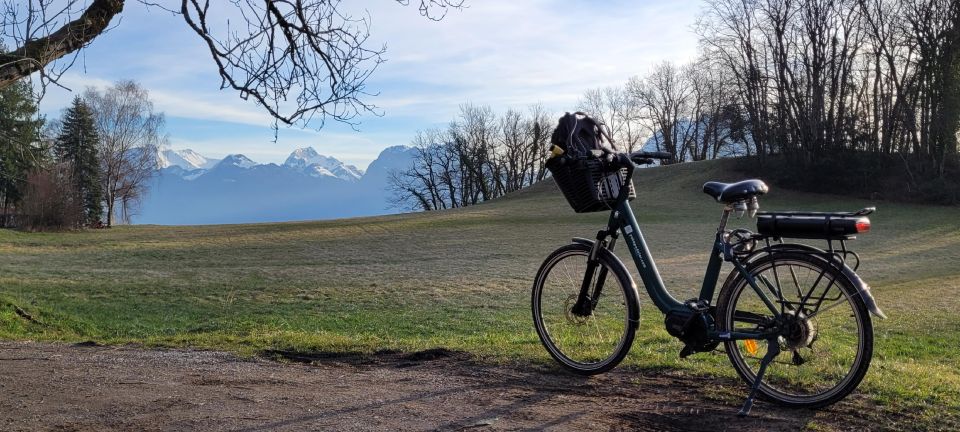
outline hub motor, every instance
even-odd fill
[[[786,349],[794,351],[801,348],[810,347],[816,339],[817,332],[813,321],[805,317],[804,313],[796,311],[787,311],[782,316],[784,327],[781,336]]]

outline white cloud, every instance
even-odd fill
[[[271,143],[270,118],[252,102],[242,101],[234,90],[219,91],[219,79],[204,46],[180,19],[137,6],[126,9],[119,27],[99,39],[85,51],[85,68],[76,68],[64,81],[76,91],[88,85],[104,86],[120,78],[133,78],[149,89],[157,108],[170,117],[251,125],[264,128],[264,136],[251,137],[222,125],[222,138],[214,139],[172,133],[173,147],[189,146],[202,153],[218,157],[228,153],[244,153],[256,160],[275,161],[297,146],[313,145],[318,151],[365,165],[387,146],[408,142],[416,130],[451,121],[463,102],[488,104],[498,111],[540,102],[557,111],[570,110],[586,89],[624,83],[631,76],[646,73],[653,64],[666,60],[681,62],[691,59],[696,52],[696,36],[690,31],[701,2],[664,0],[596,2],[581,0],[468,0],[469,8],[451,12],[439,23],[420,17],[415,6],[404,7],[391,0],[358,0],[340,4],[360,14],[368,8],[372,19],[372,44],[388,43],[387,59],[370,80],[369,91],[379,91],[381,95],[368,100],[384,110],[386,119],[366,116],[367,131],[348,134],[348,128],[329,124],[318,134],[281,130],[278,143]],[[52,114],[68,103],[72,94],[53,90],[43,104],[44,111]]]
[[[165,112],[166,115],[199,120],[209,120],[261,126],[270,125],[272,121],[270,116],[265,112],[247,104],[242,104],[223,100],[220,94],[215,95],[203,92],[185,93],[176,91],[154,90],[149,93],[157,110]]]

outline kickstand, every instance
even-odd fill
[[[767,352],[761,360],[760,367],[750,391],[749,395],[741,409],[737,415],[740,417],[745,417],[750,413],[756,393],[762,381],[762,379],[767,367],[773,360],[781,352],[778,337],[774,337],[767,340]]]

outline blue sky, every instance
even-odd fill
[[[469,8],[450,12],[444,20],[435,23],[420,17],[415,7],[402,7],[393,0],[349,0],[343,4],[354,13],[370,12],[372,46],[387,45],[386,61],[368,82],[368,88],[380,94],[367,100],[380,107],[385,116],[363,115],[358,132],[345,125],[329,122],[321,129],[281,128],[275,143],[270,118],[253,103],[242,101],[235,92],[219,89],[219,80],[207,50],[180,18],[130,0],[113,30],[95,40],[61,82],[78,93],[88,86],[104,86],[118,79],[134,79],[148,89],[157,109],[165,113],[172,149],[190,148],[209,157],[218,157],[241,152],[259,163],[282,162],[293,149],[308,146],[363,168],[385,147],[409,143],[416,130],[445,125],[456,116],[460,103],[488,104],[498,111],[525,107],[538,102],[559,114],[573,109],[585,89],[621,84],[631,76],[645,74],[654,64],[664,61],[687,62],[696,55],[696,37],[691,28],[701,7],[701,1],[468,0]],[[51,87],[40,108],[44,114],[56,116],[72,97],[74,93]]]

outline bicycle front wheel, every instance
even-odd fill
[[[766,398],[782,405],[813,408],[835,403],[853,391],[862,380],[870,364],[873,346],[872,322],[865,305],[848,278],[820,257],[801,253],[779,253],[752,262],[747,268],[762,292],[779,310],[782,329],[777,341],[782,352],[768,367],[759,389]],[[740,274],[724,285],[718,298],[718,323],[721,331],[749,332],[775,320],[773,313],[758,294]],[[725,342],[726,352],[737,372],[746,382],[752,385],[767,347],[767,340],[738,340]]]
[[[571,244],[555,251],[546,259],[537,274],[532,290],[532,310],[535,327],[541,341],[552,357],[570,371],[583,375],[598,374],[609,370],[621,362],[629,350],[634,338],[639,315],[639,308],[629,275],[620,263],[602,254],[598,258],[598,264],[589,281],[590,310],[575,312],[575,305],[588,268],[589,245]]]

